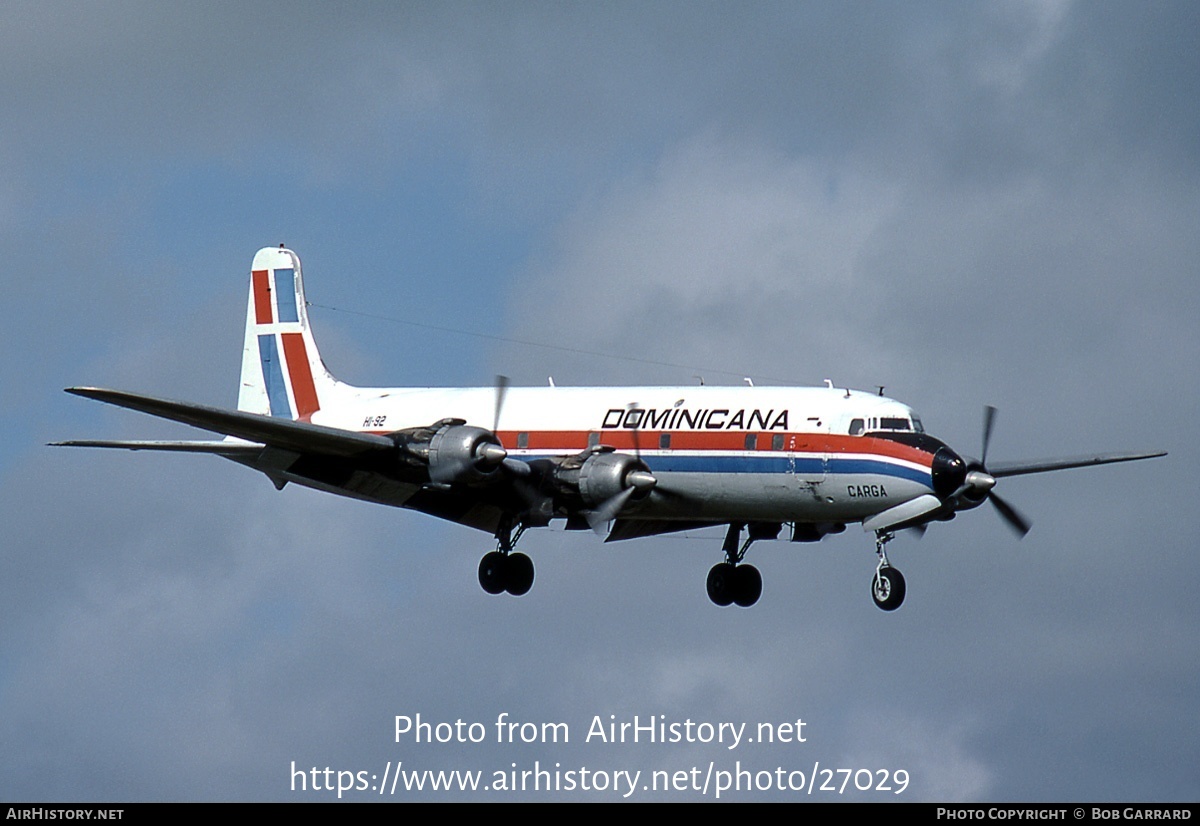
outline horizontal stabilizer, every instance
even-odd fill
[[[1153,452],[1151,453],[1123,454],[1109,454],[1069,457],[1057,459],[1034,460],[1021,462],[993,463],[987,468],[990,475],[997,478],[1106,464],[1133,461],[1164,456],[1167,452]]]
[[[885,530],[919,518],[942,507],[942,501],[932,494],[926,494],[888,509],[867,519],[863,520],[862,524],[864,531],[872,531]]]
[[[252,413],[228,410],[190,403],[162,399],[115,390],[85,387],[72,387],[65,390],[70,393],[190,425],[205,430],[301,453],[318,453],[332,456],[355,457],[370,453],[396,450],[394,442],[385,436],[351,431]],[[103,446],[118,446],[115,442]],[[90,446],[102,446],[94,442]]]
[[[248,454],[257,454],[263,450],[264,445],[238,441],[219,440],[209,441],[136,441],[104,440],[69,440],[58,442],[50,442],[49,446],[83,447],[139,450],[166,451],[197,453],[208,453],[225,456],[232,456]]]

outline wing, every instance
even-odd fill
[[[355,498],[412,509],[493,533],[501,521],[503,510],[473,490],[465,492],[428,484],[428,473],[420,463],[404,463],[399,440],[382,435],[354,432],[303,422],[102,388],[72,387],[67,392],[225,435],[225,440],[170,441],[128,440],[72,440],[50,443],[56,446],[85,447],[211,454],[221,456],[265,473],[279,489],[290,482]]]
[[[1019,462],[993,463],[988,466],[988,472],[996,478],[1105,464],[1134,461],[1165,456],[1167,452],[1152,452],[1148,453],[1124,454],[1105,454]]]

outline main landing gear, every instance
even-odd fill
[[[486,554],[482,559],[479,566],[479,582],[484,591],[490,594],[499,594],[506,591],[513,596],[522,596],[531,589],[534,579],[534,566],[532,560],[525,554],[512,551],[526,527],[521,525],[513,533],[511,520],[504,520],[497,531],[497,550]]]
[[[742,607],[750,607],[758,601],[762,591],[762,577],[757,568],[748,564],[740,564],[753,541],[762,538],[774,538],[780,530],[779,525],[761,527],[752,524],[746,542],[739,547],[740,533],[744,525],[731,522],[723,546],[727,561],[716,564],[710,571],[707,580],[707,591],[712,603],[723,607],[735,603]]]
[[[892,611],[901,606],[906,592],[905,580],[898,570],[891,567],[886,554],[885,545],[894,538],[894,534],[887,530],[876,531],[876,550],[879,560],[872,582],[872,596],[877,606],[886,611]]]

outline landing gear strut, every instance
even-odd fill
[[[872,579],[872,596],[877,606],[883,610],[892,611],[901,606],[906,592],[905,580],[898,570],[891,567],[887,557],[885,547],[895,536],[890,530],[876,531],[876,552],[879,558],[875,574]]]
[[[716,564],[710,571],[707,580],[707,591],[711,601],[718,606],[727,606],[734,603],[742,607],[750,607],[758,601],[762,591],[762,578],[757,568],[748,564],[740,564],[752,542],[760,538],[771,538],[778,533],[779,528],[775,527],[773,536],[752,526],[744,545],[739,548],[740,533],[744,525],[731,522],[723,546],[727,561]]]
[[[490,594],[498,594],[506,591],[514,596],[521,596],[529,591],[534,581],[534,568],[532,560],[524,554],[512,550],[526,528],[523,524],[519,525],[514,534],[512,518],[504,518],[496,531],[497,550],[486,554],[482,559],[479,566],[479,582],[484,591]]]

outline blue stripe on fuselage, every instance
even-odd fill
[[[642,456],[653,472],[752,474],[777,474],[792,473],[803,476],[827,474],[834,475],[865,475],[888,476],[909,480],[927,486],[931,485],[931,471],[874,459],[830,457],[826,462],[818,457],[796,457],[794,461],[787,456],[779,455],[754,456],[709,454],[701,455],[668,455]],[[553,455],[517,456],[526,461],[557,458]]]
[[[794,462],[786,456],[776,455],[770,456],[674,455],[642,457],[652,471],[669,472],[770,474],[780,473],[819,474],[823,472],[821,458],[796,458]]]
[[[929,486],[931,482],[931,472],[926,469],[916,469],[883,461],[857,458],[853,459],[845,459],[831,458],[829,464],[829,473],[834,474],[871,474],[891,476],[912,481]]]

